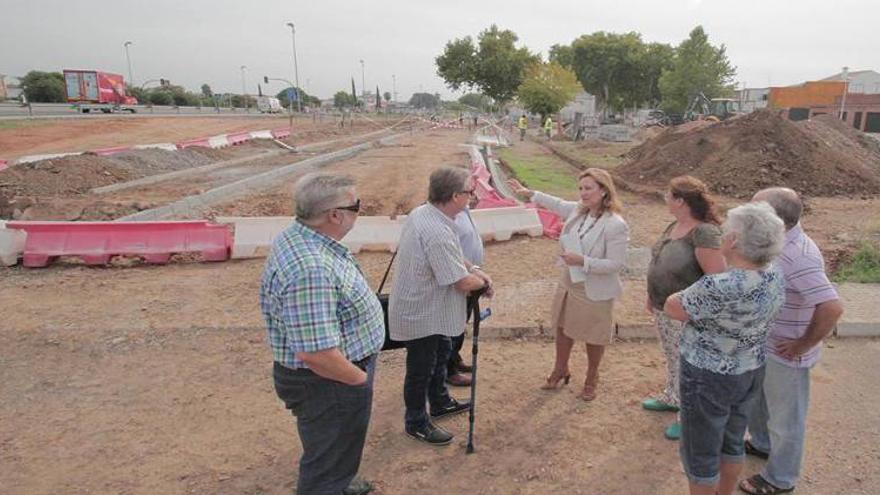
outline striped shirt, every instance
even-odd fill
[[[454,284],[468,275],[454,220],[429,203],[416,208],[407,216],[401,235],[397,254],[398,266],[394,273],[389,309],[389,331],[392,339],[400,341],[414,340],[432,335],[456,336],[462,334],[466,321],[466,295],[455,289]]]
[[[838,295],[825,273],[824,258],[813,240],[806,235],[799,224],[786,232],[786,242],[782,252],[776,261],[784,274],[786,287],[784,304],[770,333],[767,344],[768,355],[777,362],[791,367],[802,368],[812,367],[818,360],[821,347],[821,342],[804,354],[797,360],[793,361],[785,359],[776,352],[775,347],[783,340],[799,338],[803,336],[812,318],[816,306],[824,302],[839,299]]]
[[[382,308],[348,249],[338,242],[298,222],[295,222],[275,239],[263,273],[260,295],[261,310],[267,325],[268,339],[275,361],[288,368],[307,368],[304,362],[296,358],[296,353],[317,351],[338,348],[349,361],[358,361],[379,351],[384,341],[384,324]]]

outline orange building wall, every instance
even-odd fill
[[[836,98],[841,97],[844,91],[844,81],[813,81],[794,87],[771,87],[768,99],[768,105],[772,108],[810,107],[834,104]]]

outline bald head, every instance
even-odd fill
[[[753,196],[752,202],[762,201],[766,202],[772,206],[778,216],[783,220],[786,230],[789,230],[797,225],[803,211],[803,204],[798,194],[793,190],[789,188],[776,187],[761,190]]]

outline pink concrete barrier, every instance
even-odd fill
[[[4,169],[8,168],[8,161],[4,159],[0,159],[0,170],[4,170]]]
[[[540,220],[543,227],[545,236],[554,239],[558,239],[563,227],[564,222],[558,215],[551,211],[543,208],[533,203],[530,203],[525,206],[536,209]]]
[[[181,150],[192,147],[201,147],[210,148],[210,137],[202,137],[200,138],[190,139],[176,143],[176,147]]]
[[[282,139],[290,136],[291,132],[289,127],[274,129],[271,132],[272,136],[277,139]]]
[[[230,145],[238,145],[247,141],[251,139],[250,132],[238,132],[240,133],[227,134],[227,139]]]
[[[114,255],[142,256],[147,263],[166,263],[175,253],[201,253],[203,261],[223,261],[229,259],[232,237],[226,226],[210,224],[206,221],[132,222],[77,222],[13,221],[6,224],[6,229],[19,229],[28,233],[23,253],[23,265],[27,267],[44,267],[60,256],[77,256],[89,265],[107,264]]]
[[[118,146],[114,147],[101,148],[97,149],[91,150],[88,152],[99,156],[107,156],[131,150],[133,146]]]

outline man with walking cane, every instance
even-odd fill
[[[404,382],[405,430],[408,435],[431,446],[449,445],[454,435],[432,424],[432,420],[468,411],[470,405],[451,398],[446,387],[447,364],[451,349],[451,338],[462,333],[466,322],[466,294],[486,287],[486,297],[492,297],[491,280],[488,275],[465,259],[455,226],[455,217],[465,209],[474,193],[474,182],[468,171],[462,168],[442,167],[430,175],[428,203],[415,208],[408,216],[403,228],[397,253],[398,267],[395,271],[389,305],[389,334],[394,341],[405,341],[407,350],[406,373]],[[426,401],[430,406],[430,415],[426,410]]]

